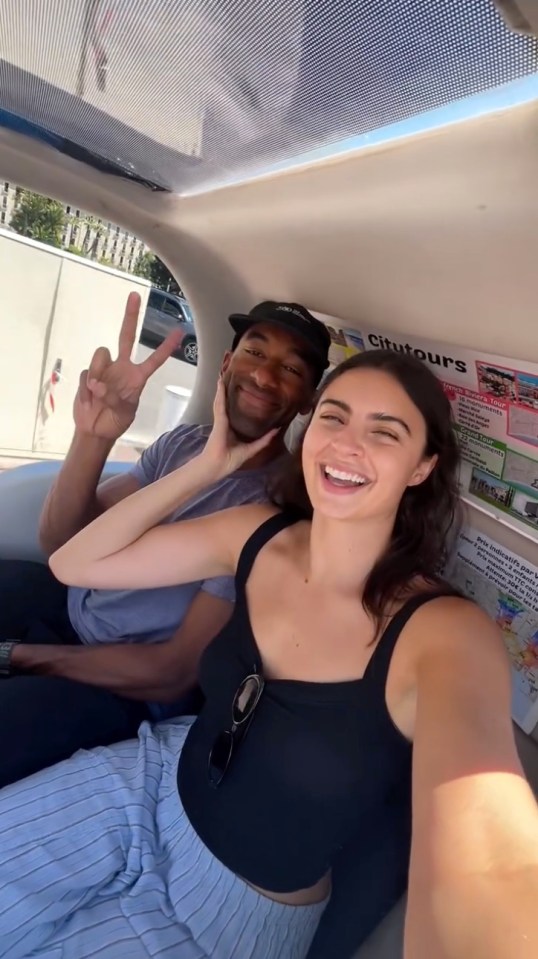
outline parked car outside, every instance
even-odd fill
[[[149,295],[146,311],[140,336],[140,343],[147,347],[156,348],[168,334],[180,324],[183,336],[178,348],[173,355],[177,358],[193,365],[197,365],[198,355],[197,341],[192,313],[186,300],[174,294],[165,292],[156,288],[152,288]]]

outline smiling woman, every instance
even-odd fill
[[[387,548],[374,565],[364,585],[363,605],[380,622],[386,607],[420,581],[439,585],[438,573],[444,562],[448,539],[458,514],[457,466],[459,458],[450,405],[439,382],[419,359],[390,351],[380,350],[357,354],[331,372],[324,381],[315,412],[289,466],[274,484],[273,494],[276,504],[288,504],[310,515],[318,508],[335,519],[370,522],[385,516],[384,530],[378,526],[377,533]]]

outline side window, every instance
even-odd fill
[[[158,310],[163,310],[163,305],[164,297],[160,294],[152,290],[149,294],[148,302],[148,306],[153,309]]]
[[[162,307],[163,312],[170,316],[173,316],[177,320],[183,322],[183,316],[179,305],[173,300],[165,298],[164,303]]]
[[[194,325],[194,319],[190,308],[186,302],[182,302],[182,309],[184,316],[185,321],[193,325]]]

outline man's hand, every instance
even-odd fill
[[[142,392],[150,376],[161,367],[177,348],[181,339],[181,333],[179,329],[170,333],[159,347],[142,363],[136,364],[130,358],[135,341],[141,300],[139,294],[132,292],[128,298],[119,338],[117,359],[112,360],[109,350],[103,347],[98,348],[94,354],[89,368],[81,373],[79,386],[74,403],[74,416],[75,426],[78,432],[115,442],[131,425],[134,420]]]
[[[17,670],[29,674],[61,677],[111,690],[119,695],[134,699],[164,703],[176,701],[195,685],[199,661],[203,651],[229,620],[233,609],[233,603],[200,589],[193,598],[180,625],[169,640],[155,644],[124,642],[92,646],[80,645],[37,645],[22,643],[12,649],[11,664]]]

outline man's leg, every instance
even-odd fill
[[[0,751],[0,788],[69,757],[78,749],[110,744],[135,736],[140,722],[148,716],[145,704],[125,699],[103,689],[61,678],[41,676],[18,676],[0,681],[0,731],[3,747]]]
[[[111,744],[135,735],[141,721],[149,716],[145,704],[125,699],[100,688],[61,678],[29,675],[0,679],[0,727],[4,747],[0,752],[0,788],[70,757],[78,749]],[[78,641],[67,616],[67,588],[56,580],[46,565],[20,561],[0,561],[0,640],[16,639],[33,643],[69,643]]]
[[[32,642],[69,642],[76,641],[74,632],[70,626],[67,614],[67,587],[57,581],[47,566],[40,563],[21,561],[0,560],[0,641],[14,639]]]

